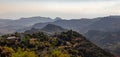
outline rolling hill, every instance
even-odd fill
[[[43,32],[51,35],[52,34],[59,33],[64,31],[68,31],[67,30],[59,26],[52,24],[47,24],[47,25],[40,29],[37,29],[33,28],[30,30],[25,31],[25,33],[29,33],[28,34],[32,33]]]

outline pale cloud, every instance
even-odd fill
[[[113,15],[120,15],[120,6],[119,8],[120,1],[118,0],[63,0],[65,1],[61,0],[10,0],[12,1],[8,0],[10,1],[6,0],[0,0],[0,18],[17,18],[21,17],[36,16],[46,16],[54,18],[58,16],[58,17],[67,18],[85,18],[83,17],[91,18],[100,16]],[[73,1],[75,2],[70,2]]]

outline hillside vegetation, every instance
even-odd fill
[[[114,57],[113,55],[108,52],[105,51],[95,45],[90,42],[91,41],[86,40],[86,38],[80,34],[74,31],[70,30],[66,32],[61,32],[60,34],[56,34],[52,36],[49,36],[41,32],[28,34],[23,33],[21,34],[22,33],[17,33],[13,34],[3,35],[0,39],[0,56],[3,57]],[[6,38],[9,37],[13,37],[13,36],[17,38]]]

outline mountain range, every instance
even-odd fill
[[[64,29],[77,31],[78,32],[85,36],[88,39],[92,42],[96,44],[104,49],[108,50],[115,54],[119,55],[120,53],[119,49],[120,47],[120,43],[119,45],[120,39],[119,41],[120,35],[119,37],[120,27],[120,16],[107,16],[105,17],[101,17],[90,19],[89,18],[75,19],[66,20],[59,17],[57,17],[54,19],[47,17],[36,17],[22,18],[18,20],[13,20],[3,19],[1,20],[0,18],[0,30],[1,34],[8,33],[17,32],[32,31],[30,30],[37,31],[44,31],[48,32],[50,31],[54,32],[58,31],[55,29],[60,29],[60,31],[64,30]],[[50,28],[53,27],[55,28]]]
[[[0,20],[0,26],[1,24],[0,28],[0,32],[3,33],[7,33],[11,31],[12,32],[19,31],[17,32],[21,31],[25,31],[32,28],[40,29],[47,25],[48,24],[54,24],[62,27],[66,29],[71,29],[79,32],[83,34],[90,30],[94,30],[107,31],[119,31],[120,25],[119,26],[120,22],[120,16],[113,16],[101,17],[90,19],[86,18],[78,19],[65,20],[59,17],[57,17],[54,19],[47,17],[38,17],[40,16],[36,17],[22,18],[21,18],[17,20],[1,19]]]
[[[17,30],[27,28],[25,27],[29,27],[37,23],[41,23],[50,22],[54,22],[54,20],[48,17],[42,17],[38,16],[36,17],[22,18],[21,18],[17,20],[1,19],[0,20],[0,32],[4,34],[16,32]]]
[[[32,28],[41,29],[47,25],[48,24],[53,24],[58,26],[62,26],[61,27],[66,29],[71,30],[71,29],[78,32],[82,34],[88,39],[92,42],[99,46],[100,47],[106,50],[112,51],[110,52],[117,55],[119,55],[120,53],[119,49],[120,47],[119,43],[120,41],[120,37],[118,32],[120,31],[120,16],[109,16],[105,17],[100,17],[92,19],[84,19],[86,18],[82,19],[78,19],[66,20],[60,20],[53,22],[42,23],[38,23],[32,26]],[[95,31],[97,32],[94,32]]]

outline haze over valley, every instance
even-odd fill
[[[120,6],[120,1],[118,0],[0,0],[0,57],[120,57],[120,9],[119,4]]]

